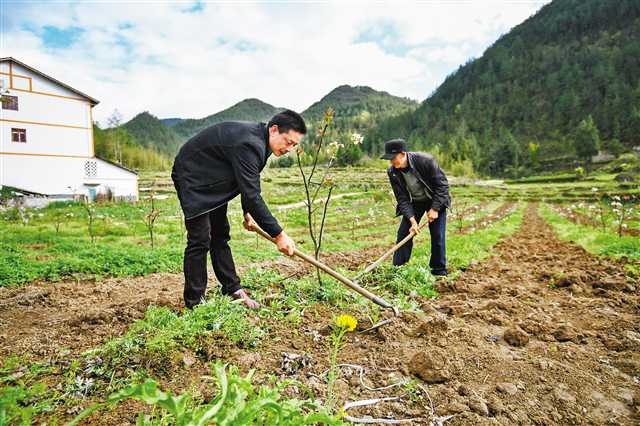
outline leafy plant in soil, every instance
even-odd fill
[[[294,399],[283,399],[279,393],[287,383],[273,389],[266,386],[256,388],[252,382],[254,370],[250,371],[245,377],[239,375],[237,368],[231,367],[228,371],[224,363],[218,362],[214,365],[215,378],[219,392],[209,403],[193,407],[189,394],[174,395],[169,391],[162,391],[155,380],[149,379],[143,383],[131,385],[111,395],[105,403],[95,405],[87,409],[74,419],[68,426],[74,426],[101,407],[128,399],[136,399],[160,409],[163,423],[168,420],[175,425],[190,426],[213,424],[222,425],[300,425],[318,424],[337,425],[344,423],[338,418],[327,414],[325,410],[313,402]],[[158,425],[158,420],[140,413],[137,425]]]

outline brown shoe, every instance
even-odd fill
[[[232,298],[236,300],[242,300],[245,306],[251,309],[257,309],[260,307],[259,303],[250,298],[248,294],[244,289],[240,289],[235,292],[231,295]]]

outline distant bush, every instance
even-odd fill
[[[466,177],[474,177],[476,176],[474,171],[473,164],[471,160],[467,159],[468,160],[457,161],[453,162],[450,167],[450,172],[453,176]]]
[[[294,160],[292,155],[286,155],[280,157],[275,160],[270,162],[269,166],[272,168],[286,168],[291,167],[293,166],[295,161]]]

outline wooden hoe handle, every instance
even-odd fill
[[[380,297],[363,288],[336,271],[312,257],[304,253],[297,249],[294,249],[294,255],[313,265],[322,270],[336,279],[346,286],[355,291],[376,304],[386,309],[392,309],[397,316],[397,309],[392,305]],[[256,224],[252,226],[252,230],[256,232],[264,238],[276,243],[275,238],[272,237]]]

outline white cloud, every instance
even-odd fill
[[[475,2],[381,3],[207,3],[201,12],[183,13],[190,5],[183,2],[134,2],[22,3],[5,2],[2,35],[1,46],[4,56],[12,56],[53,76],[100,100],[93,115],[102,122],[117,107],[127,120],[145,109],[161,117],[201,117],[218,111],[248,97],[256,97],[274,105],[302,110],[340,84],[365,85],[397,95],[422,100],[450,73],[469,58],[478,56],[501,35],[534,13],[546,1],[526,2]],[[38,29],[47,25],[63,28],[74,26],[87,30],[70,49],[47,49],[41,39],[28,29]],[[371,35],[369,40],[357,41],[365,32]]]

